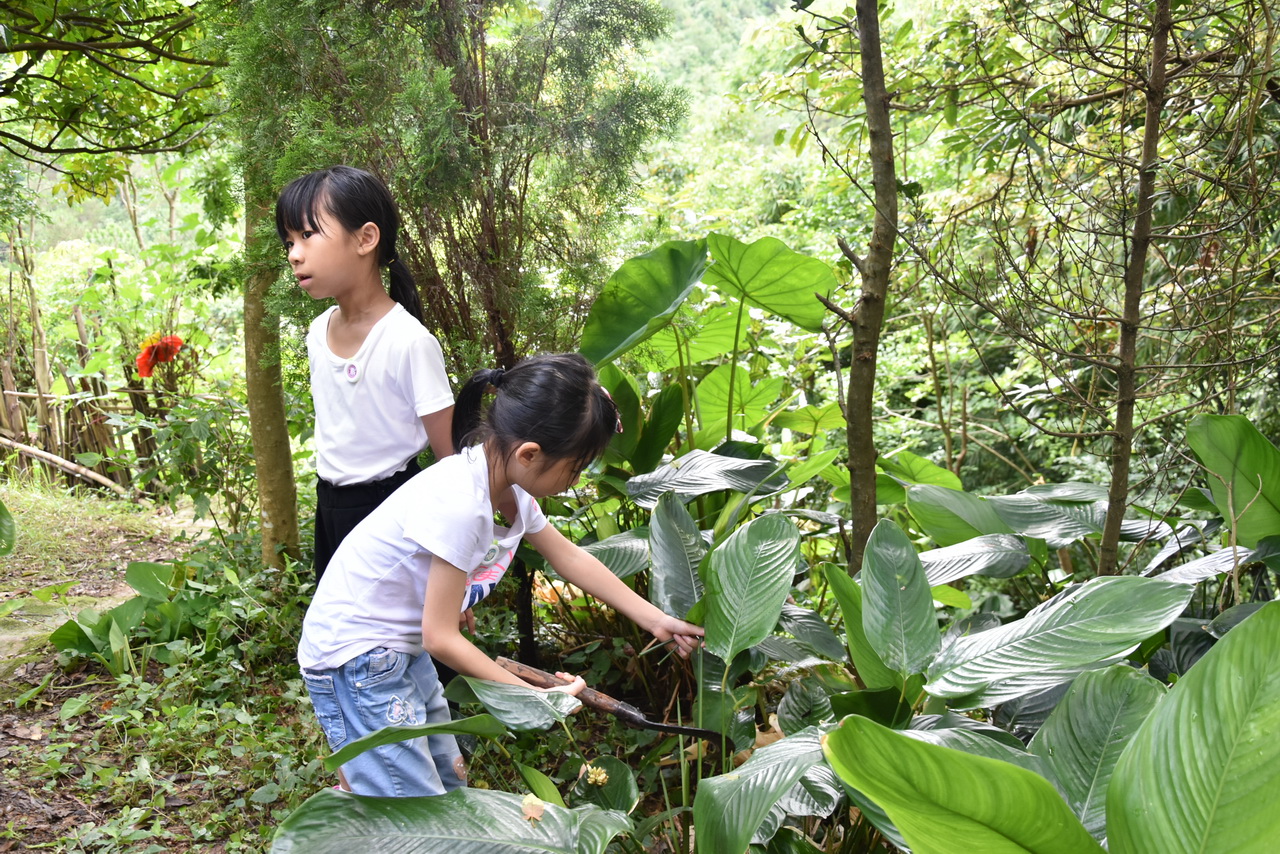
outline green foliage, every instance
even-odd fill
[[[960,848],[996,852],[1034,852],[1038,854],[1079,854],[1104,851],[1073,815],[1051,783],[1035,773],[1000,761],[924,743],[860,717],[850,717],[824,739],[823,752],[843,779],[882,806],[914,851],[941,854]]]
[[[366,798],[329,791],[320,792],[283,822],[270,849],[274,852],[308,851],[331,852],[349,851],[351,839],[362,839],[376,845],[394,840],[404,851],[444,850],[493,854],[515,854],[532,850],[570,854],[602,854],[612,838],[632,827],[624,814],[587,805],[570,810],[533,798],[533,804],[515,794],[473,789],[461,789],[442,796],[410,799]]]
[[[12,552],[16,543],[16,525],[12,515],[4,503],[0,501],[0,556],[8,555]]]
[[[1208,483],[1216,507],[1241,544],[1252,547],[1262,538],[1280,532],[1280,452],[1245,417],[1200,415],[1193,419],[1187,427],[1187,442],[1209,472]]]

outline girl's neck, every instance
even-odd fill
[[[335,297],[343,321],[349,323],[358,323],[362,321],[377,321],[394,307],[395,302],[383,288],[381,278],[378,277],[351,288]]]
[[[505,460],[487,443],[483,445],[488,472],[491,510],[500,510],[501,506],[510,504],[511,488],[512,484],[506,471]]]

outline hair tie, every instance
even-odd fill
[[[499,369],[495,369],[490,372],[489,384],[495,388],[499,387],[505,374],[505,370],[500,368]]]

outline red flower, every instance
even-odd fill
[[[173,361],[183,344],[182,338],[174,335],[163,336],[153,335],[146,340],[135,362],[140,377],[147,378],[152,376],[155,365],[159,363]]]

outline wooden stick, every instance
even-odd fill
[[[50,464],[62,470],[111,489],[123,498],[130,498],[129,493],[125,488],[96,472],[79,464],[38,448],[15,441],[4,436],[0,436],[0,444],[13,449],[24,455]]]

